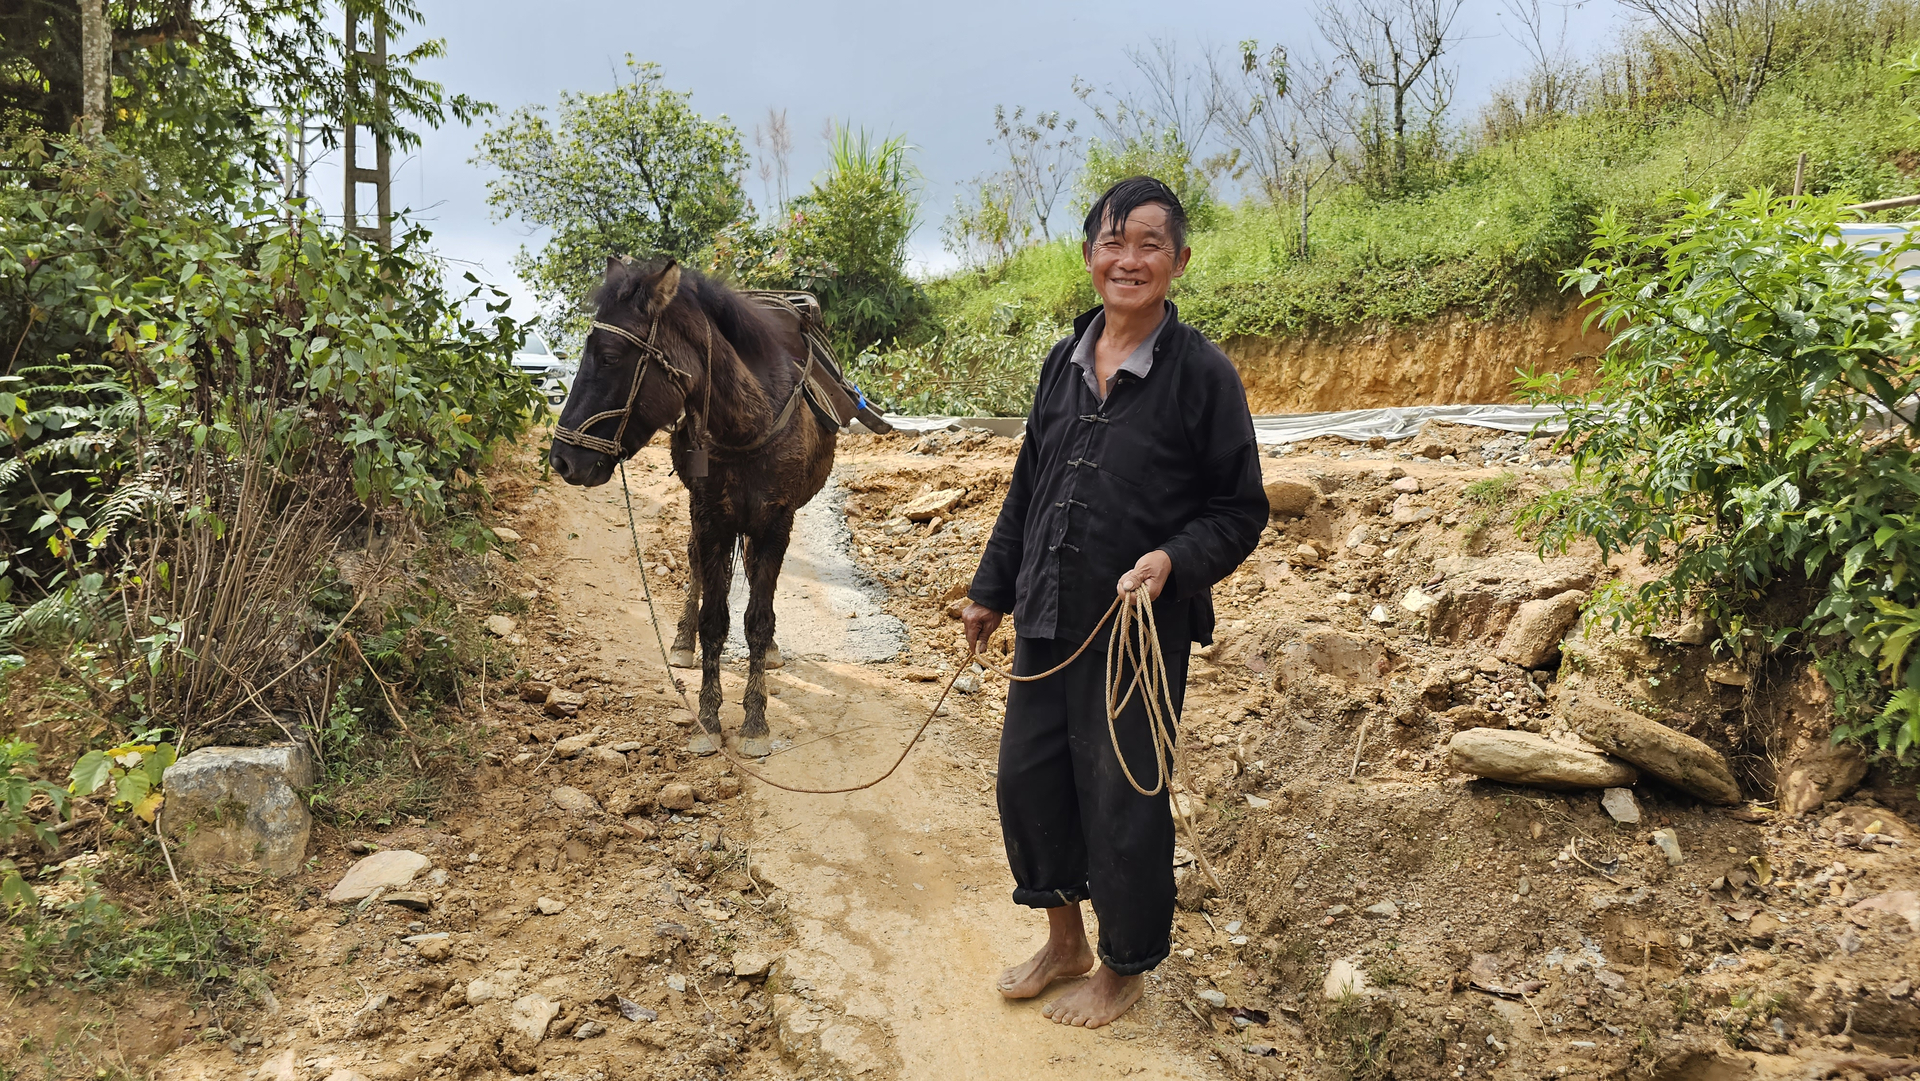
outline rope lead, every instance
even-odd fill
[[[1068,659],[1042,673],[1022,676],[996,666],[975,652],[970,661],[1013,682],[1037,682],[1060,672],[1080,658],[1111,620],[1115,620],[1109,636],[1104,700],[1112,748],[1131,787],[1145,797],[1171,791],[1171,781],[1187,769],[1176,735],[1177,716],[1148,590],[1143,585],[1130,593],[1118,594],[1088,636]],[[720,753],[740,771],[777,789],[800,794],[844,794],[873,787],[893,775],[921,739],[969,661],[961,661],[932,708],[887,770],[864,784],[838,788],[807,788],[780,783],[758,771],[727,747],[723,738],[712,739]],[[1145,789],[1135,777],[1119,745],[1116,722],[1136,691],[1140,691],[1148,718],[1156,768],[1154,787]],[[631,544],[663,665],[685,709],[699,717],[679,677],[673,673],[640,548],[623,459],[618,464]],[[1174,812],[1187,835],[1196,859],[1215,889],[1225,891],[1204,852],[1189,816],[1177,798],[1171,800]],[[1121,685],[1130,664],[1133,677]]]

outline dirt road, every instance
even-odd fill
[[[797,795],[749,782],[754,870],[786,891],[793,938],[784,958],[784,992],[773,1000],[784,1056],[810,1077],[815,1070],[886,1077],[1049,1078],[1209,1076],[1204,1056],[1155,1036],[1157,1020],[1131,1020],[1099,1033],[1063,1029],[1041,1017],[1039,1003],[1006,1003],[991,990],[995,976],[1034,947],[1045,927],[1037,915],[1015,907],[993,806],[991,704],[956,701],[898,773],[876,788],[840,796]],[[938,682],[910,682],[893,657],[905,643],[905,628],[885,611],[848,554],[849,533],[836,512],[844,493],[832,485],[800,516],[776,601],[778,636],[789,663],[771,679],[777,692],[768,716],[777,738],[793,745],[768,759],[764,772],[805,788],[867,780],[882,770],[937,698]],[[617,489],[553,491],[556,532],[578,536],[566,559],[555,562],[554,586],[576,597],[576,624],[587,637],[630,642],[644,682],[658,678],[660,663],[644,607],[626,601],[639,590],[624,528],[606,528],[622,511]],[[632,481],[638,504],[651,520],[678,484],[649,473]],[[743,675],[727,670],[725,726],[738,727]],[[736,581],[735,624],[745,583]],[[698,685],[698,672],[689,672],[689,695]]]

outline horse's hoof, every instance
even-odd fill
[[[762,736],[742,737],[739,746],[743,756],[753,758],[764,758],[772,752],[772,743],[770,737]]]
[[[768,649],[764,659],[764,668],[768,670],[778,669],[784,667],[784,657],[777,645],[771,645]]]
[[[693,669],[699,667],[699,661],[695,653],[689,649],[674,649],[669,652],[668,662],[671,667],[683,669]]]
[[[689,753],[701,757],[709,756],[718,752],[719,748],[718,741],[708,733],[702,731],[697,733],[689,740],[688,747]]]

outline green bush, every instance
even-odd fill
[[[307,618],[307,593],[335,541],[382,518],[430,523],[447,511],[446,485],[460,471],[474,471],[495,442],[521,432],[541,400],[509,361],[522,333],[496,302],[490,324],[477,324],[463,309],[484,290],[452,295],[421,251],[423,232],[382,253],[238,184],[212,204],[142,182],[140,166],[106,145],[84,151],[28,138],[11,155],[26,167],[0,188],[0,331],[19,360],[0,387],[0,640],[31,634],[80,635],[111,643],[121,660],[116,683],[140,710],[205,708],[243,691],[246,675]]]
[[[1798,204],[1760,192],[1737,199],[1689,196],[1671,217],[1647,229],[1610,210],[1598,219],[1593,254],[1567,281],[1597,301],[1597,322],[1615,335],[1590,395],[1562,395],[1557,377],[1542,374],[1529,381],[1535,400],[1566,405],[1575,482],[1528,509],[1547,549],[1591,538],[1606,556],[1631,551],[1662,573],[1639,586],[1617,586],[1596,596],[1596,608],[1642,632],[1695,611],[1716,621],[1719,649],[1737,654],[1840,643],[1877,662],[1891,691],[1880,713],[1842,730],[1903,758],[1920,736],[1920,669],[1905,662],[1920,627],[1920,488],[1911,397],[1920,387],[1916,340],[1920,301],[1894,283],[1895,261],[1917,249],[1912,240],[1873,256],[1841,242],[1839,199],[1818,197]],[[1860,688],[1836,679],[1836,690],[1857,698]],[[1805,598],[1797,611],[1780,598]]]

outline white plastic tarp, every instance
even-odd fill
[[[1253,418],[1257,442],[1264,445],[1286,444],[1329,435],[1360,442],[1379,436],[1391,442],[1415,436],[1424,422],[1433,420],[1521,433],[1565,431],[1558,407],[1490,404],[1416,406],[1286,415],[1257,415]],[[1015,435],[1024,427],[1020,418],[977,418],[890,416],[885,418],[898,429],[917,432],[967,428],[984,428],[1003,435]]]

